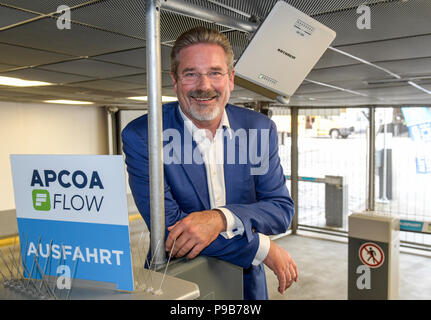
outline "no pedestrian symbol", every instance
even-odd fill
[[[377,268],[381,266],[383,264],[384,260],[384,253],[382,249],[377,244],[368,242],[362,245],[359,250],[359,256],[361,260],[363,263],[371,268]]]

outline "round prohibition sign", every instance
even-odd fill
[[[378,268],[383,264],[384,260],[384,253],[380,246],[374,243],[368,242],[369,243],[365,243],[360,247],[359,252],[359,257],[360,259],[363,263],[371,268]]]

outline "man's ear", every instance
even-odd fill
[[[177,80],[175,74],[172,72],[170,72],[170,74],[173,84],[175,93],[176,91],[177,93]]]
[[[230,91],[233,91],[234,87],[234,79],[235,75],[235,71],[234,68],[231,72],[231,74],[229,76],[229,85]]]

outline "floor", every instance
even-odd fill
[[[276,277],[272,271],[267,269],[267,279],[270,300],[347,300],[347,274],[348,266],[347,262],[348,252],[347,239],[335,241],[319,238],[315,234],[305,233],[302,235],[289,235],[274,241],[289,252],[295,261],[299,269],[299,282],[294,284],[282,295],[277,292],[278,283]],[[431,300],[431,255],[423,255],[408,253],[402,247],[399,258],[399,300]]]

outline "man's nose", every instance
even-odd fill
[[[205,89],[210,88],[212,87],[212,83],[207,74],[200,74],[200,76],[198,82],[198,87],[201,89]]]

